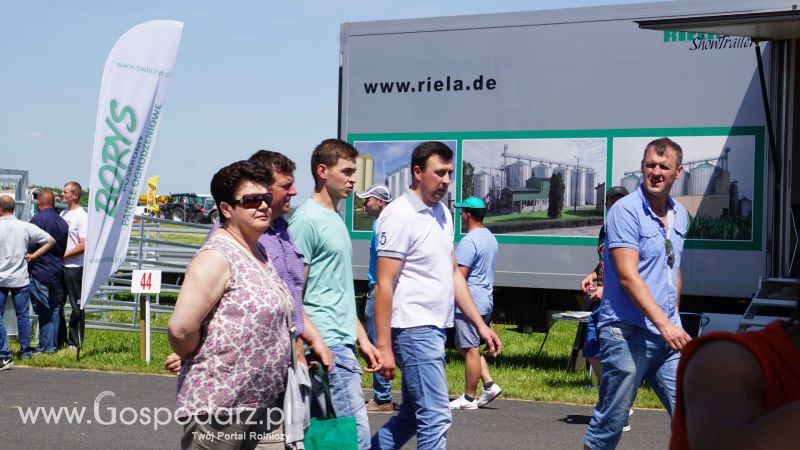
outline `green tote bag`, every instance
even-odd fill
[[[320,419],[312,417],[308,428],[305,433],[304,443],[306,450],[358,450],[358,438],[355,417],[337,417],[332,404],[329,384],[327,374],[324,370],[318,369],[321,373],[321,387],[324,393],[325,405],[321,405],[326,413],[326,418]],[[320,386],[317,377],[312,377],[312,385],[316,384],[319,386],[313,386],[312,391],[318,390]]]

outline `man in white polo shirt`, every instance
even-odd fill
[[[496,355],[503,349],[498,336],[485,324],[476,308],[465,280],[456,263],[453,245],[454,229],[450,213],[441,200],[448,190],[453,172],[453,151],[443,143],[430,141],[416,147],[411,158],[412,184],[409,190],[389,205],[380,216],[376,230],[378,237],[378,256],[375,295],[375,322],[378,345],[383,361],[382,376],[393,379],[396,365],[402,370],[402,404],[399,411],[372,437],[372,448],[401,448],[415,433],[419,449],[446,448],[446,434],[451,422],[444,358],[445,328],[452,327],[454,308],[456,304],[486,342],[489,353]]]

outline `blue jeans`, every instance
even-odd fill
[[[660,336],[647,330],[619,322],[600,328],[600,356],[602,363],[602,374],[599,391],[599,399],[584,438],[584,444],[591,449],[615,448],[620,441],[622,430],[639,387],[647,379],[671,417],[675,402],[676,376],[680,353],[672,351]]]
[[[377,345],[377,338],[374,320],[375,288],[374,285],[369,288],[365,309],[365,316],[367,327],[367,333],[370,340],[374,345]],[[376,371],[373,375],[373,396],[375,400],[383,402],[391,401],[392,397],[391,391],[392,385],[392,381],[386,379]]]
[[[57,341],[59,325],[59,314],[64,300],[63,289],[60,281],[50,282],[43,282],[31,277],[30,291],[31,293],[31,303],[38,318],[39,327],[38,330],[38,344],[36,348],[36,352],[51,353],[57,351]]]
[[[361,368],[355,356],[352,346],[337,344],[329,347],[334,356],[334,366],[328,374],[332,403],[337,417],[355,416],[358,435],[359,449],[366,449],[370,448],[370,428],[361,383]],[[311,416],[319,418],[324,418],[316,402],[311,402]],[[317,385],[322,383],[316,371],[312,376],[316,378]]]
[[[7,358],[12,356],[8,344],[8,338],[3,320],[2,314],[5,309],[7,296],[10,294],[13,298],[17,321],[18,333],[20,348],[20,354],[25,354],[30,355],[31,350],[30,345],[31,327],[29,319],[29,285],[21,287],[10,288],[6,287],[0,287],[0,358]]]
[[[392,328],[392,342],[396,363],[402,372],[402,403],[397,414],[390,419],[372,438],[372,449],[400,449],[416,432],[418,449],[446,449],[446,434],[451,424],[451,412],[449,408],[448,389],[444,362],[445,330],[430,325],[406,329]]]

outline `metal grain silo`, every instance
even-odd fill
[[[595,193],[596,173],[594,170],[590,170],[585,173],[585,185],[584,192],[585,204],[590,205],[595,204]]]
[[[695,195],[693,196],[712,194],[713,186],[712,182],[714,177],[716,166],[708,163],[701,163],[690,170],[690,178],[687,191],[687,195]]]
[[[620,185],[630,192],[634,192],[638,187],[640,180],[638,176],[633,174],[630,174],[623,177],[620,181]]]
[[[740,217],[746,217],[751,214],[752,210],[752,201],[746,197],[742,197],[738,202],[739,212]]]
[[[411,185],[411,174],[410,165],[405,165],[400,169],[399,176],[400,187],[399,196]]]
[[[572,178],[571,182],[572,190],[571,195],[569,198],[570,204],[574,206],[582,206],[585,202],[585,170],[573,169],[571,173]]]
[[[374,184],[374,161],[371,156],[367,154],[364,159],[364,173],[363,177],[365,189],[368,188]]]
[[[482,171],[473,175],[473,195],[479,198],[483,199],[487,197],[489,193],[490,189],[490,185],[491,177],[486,171]]]
[[[564,196],[564,206],[572,205],[572,184],[571,171],[566,167],[558,167],[552,170],[554,174],[560,174],[565,187]]]
[[[364,170],[365,162],[365,158],[360,154],[356,159],[356,179],[354,188],[355,192],[360,192],[365,190],[365,185],[364,176],[365,172]]]
[[[507,187],[523,187],[528,178],[530,178],[531,168],[530,166],[522,161],[518,161],[508,165],[504,168],[507,182]]]
[[[543,164],[539,164],[533,168],[533,175],[540,178],[545,178],[549,179],[552,176],[553,170],[551,166]]]
[[[670,191],[670,196],[681,196],[686,195],[686,187],[688,184],[687,180],[691,177],[689,171],[685,171],[680,178],[676,179]]]

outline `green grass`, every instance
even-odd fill
[[[535,211],[537,212],[514,213],[502,215],[490,216],[485,217],[484,222],[486,224],[504,223],[509,222],[536,220],[548,220],[547,211]],[[565,221],[578,220],[595,217],[601,217],[602,215],[592,208],[574,210],[572,209],[566,209],[562,210],[561,217],[557,220]]]
[[[163,232],[157,232],[152,229],[145,229],[144,236],[151,239],[157,239],[174,242],[201,245],[205,242],[205,238],[208,231],[209,230],[177,225],[168,224],[170,225],[164,225],[165,228],[181,228],[194,231],[193,233]],[[131,237],[139,237],[139,232],[138,225],[134,225],[131,231]]]
[[[565,370],[577,326],[575,322],[560,321],[555,323],[539,358],[534,359],[544,337],[541,333],[525,334],[515,331],[516,327],[508,325],[497,326],[504,348],[503,354],[497,358],[487,358],[493,378],[504,389],[503,398],[592,405],[597,401],[597,389],[585,389],[589,383],[586,371],[570,372]],[[62,350],[52,355],[36,355],[30,360],[25,361],[15,360],[15,365],[31,367],[47,367],[136,373],[165,374],[162,365],[164,358],[171,352],[165,334],[152,334],[151,364],[147,365],[139,358],[139,334],[132,332],[106,331],[87,329],[80,361],[76,360],[75,350]],[[463,392],[464,368],[463,360],[456,350],[446,350],[446,369],[450,394],[457,395]],[[641,408],[661,408],[660,403],[652,390],[648,388],[641,388],[634,406]],[[130,312],[110,312],[107,320],[130,323],[131,317]],[[153,326],[165,326],[169,319],[165,314],[153,315]],[[372,385],[371,374],[364,373],[363,386],[369,390]],[[399,391],[402,374],[398,370],[392,390]],[[12,350],[17,350],[17,343],[12,343]]]
[[[503,398],[592,405],[597,402],[597,389],[585,389],[589,382],[586,371],[568,372],[566,368],[577,326],[575,322],[559,321],[554,324],[539,359],[534,359],[545,335],[538,333],[526,334],[515,331],[517,326],[501,325],[496,327],[504,346],[503,354],[496,358],[486,357],[493,380],[503,388]],[[450,394],[458,395],[464,392],[464,370],[463,357],[455,350],[446,350],[446,371]],[[641,388],[634,406],[641,408],[661,408],[661,404],[654,392],[648,388]],[[365,373],[361,384],[368,389],[372,388],[372,375]],[[397,370],[392,390],[399,391],[402,374]]]

